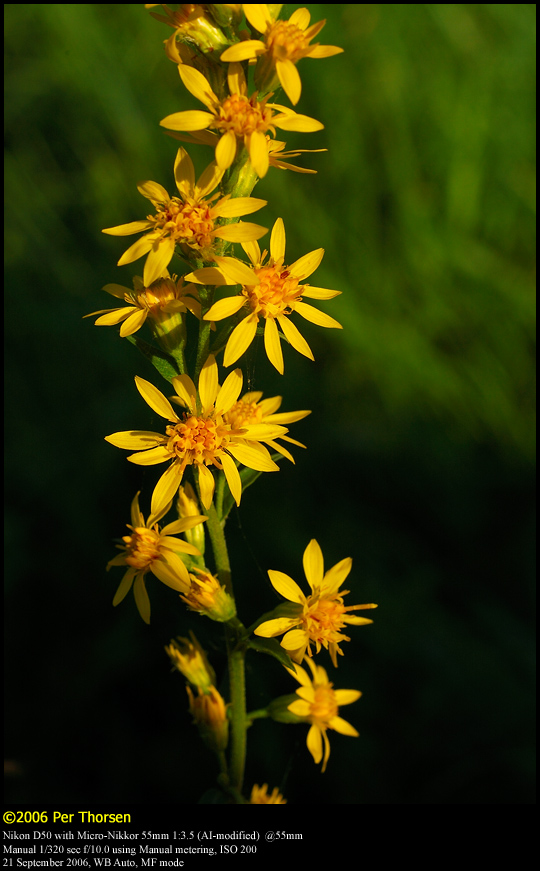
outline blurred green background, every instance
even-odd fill
[[[247,623],[277,603],[265,570],[280,569],[303,583],[301,554],[312,536],[321,543],[328,567],[351,555],[350,603],[378,601],[374,625],[352,629],[337,671],[322,657],[338,688],[359,688],[364,696],[342,714],[362,732],[359,740],[332,733],[329,770],[321,776],[305,747],[307,728],[256,721],[251,731],[247,780],[281,787],[291,804],[528,803],[534,801],[534,218],[535,6],[531,4],[315,4],[313,19],[328,18],[320,42],[344,46],[345,55],[300,63],[303,91],[298,110],[326,124],[319,134],[289,134],[288,146],[329,149],[303,158],[316,177],[271,170],[254,192],[270,202],[256,219],[267,226],[284,216],[290,262],[320,245],[327,250],[313,283],[343,291],[343,296],[318,306],[345,324],[342,332],[299,323],[315,353],[315,364],[285,348],[285,377],[274,374],[260,345],[247,360],[252,387],[284,396],[283,410],[309,408],[314,412],[291,433],[309,446],[275,475],[263,475],[231,515],[228,532],[241,618]],[[192,803],[213,783],[214,770],[190,724],[181,677],[171,673],[163,645],[195,628],[219,673],[224,669],[211,624],[172,605],[170,590],[151,580],[152,626],[141,622],[131,597],[115,610],[110,603],[122,573],[103,570],[125,525],[134,491],[150,492],[156,472],[132,466],[102,436],[117,430],[159,426],[133,386],[135,373],[159,383],[159,376],[113,328],[96,328],[81,316],[110,304],[100,287],[109,282],[128,284],[143,262],[120,268],[114,265],[126,245],[100,230],[147,214],[135,184],[148,177],[171,189],[175,143],[158,126],[164,115],[196,106],[161,47],[169,32],[138,4],[6,4],[6,232],[6,597],[7,799],[17,803],[89,802]],[[249,661],[249,708],[295,688],[274,660],[253,654]],[[210,149],[188,147],[200,171],[211,159]]]

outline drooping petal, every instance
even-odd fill
[[[137,607],[141,617],[148,625],[150,622],[150,603],[144,580],[144,573],[139,573],[135,579],[134,588],[134,596]]]
[[[318,725],[312,724],[309,730],[307,738],[307,747],[317,765],[321,760],[323,756],[322,733],[320,728]]]
[[[198,478],[202,504],[207,510],[211,507],[212,503],[215,486],[215,479],[208,467],[202,464],[198,466],[199,473]]]
[[[237,141],[236,136],[233,130],[229,130],[222,135],[216,147],[215,154],[216,162],[220,169],[225,170],[229,168],[232,164],[236,155],[237,147]]]
[[[272,570],[268,570],[268,574],[271,582],[275,590],[282,596],[290,601],[301,604],[305,603],[305,597],[301,589],[295,581],[283,572]],[[294,624],[298,623],[298,619]]]
[[[320,589],[323,581],[324,571],[324,563],[322,551],[317,541],[313,538],[306,548],[303,555],[303,561],[304,571],[309,584],[313,591]]]
[[[234,443],[227,446],[228,452],[242,464],[257,471],[279,471],[279,466],[272,461],[271,458],[267,459],[252,445],[244,444],[238,444]]]
[[[236,465],[233,459],[227,454],[222,454],[221,459],[223,468],[230,491],[237,505],[241,504],[240,503],[242,492],[242,482]]]
[[[300,100],[302,86],[300,76],[296,67],[292,61],[288,59],[281,60],[276,59],[276,71],[281,85],[294,106]]]
[[[263,623],[254,630],[254,634],[263,637],[275,637],[284,633],[296,625],[297,621],[291,618],[274,618]]]
[[[148,314],[147,310],[136,310],[125,320],[121,326],[119,333],[120,337],[126,337],[132,335],[142,327],[147,318]]]
[[[312,360],[314,360],[313,354],[307,342],[300,333],[293,322],[285,315],[278,315],[277,319],[286,338],[293,347],[300,353]]]
[[[228,340],[225,350],[223,363],[226,368],[238,360],[251,344],[255,336],[258,322],[258,318],[256,314],[251,313],[236,326]]]
[[[159,479],[153,491],[151,503],[151,516],[147,522],[150,527],[153,521],[153,516],[159,515],[159,513],[164,506],[171,502],[175,495],[181,482],[183,474],[183,469],[179,462],[173,462]]]
[[[257,175],[262,178],[266,175],[269,167],[269,156],[266,136],[262,131],[256,130],[246,137],[245,143],[250,156],[250,161]]]
[[[130,567],[124,575],[116,592],[112,602],[113,606],[117,606],[125,597],[132,587],[134,577],[137,570],[132,567]]]
[[[158,579],[171,588],[183,593],[189,589],[190,584],[189,575],[186,567],[180,557],[172,553],[167,553],[166,561],[161,559],[152,560],[151,571]]]
[[[162,392],[152,384],[139,376],[135,376],[135,381],[137,389],[147,404],[159,415],[167,420],[177,422],[179,419],[168,399],[164,396]]]
[[[96,320],[95,325],[115,325],[122,322],[132,314],[140,310],[134,306],[129,306],[122,308],[103,310],[104,314]],[[84,317],[92,316],[100,312],[94,312]]]
[[[128,248],[122,255],[118,261],[117,265],[125,265],[135,261],[149,252],[157,238],[157,235],[149,233],[139,239]]]
[[[334,716],[329,722],[329,727],[335,730],[341,734],[357,737],[359,736],[359,732],[350,724],[339,716]]]
[[[144,285],[148,287],[159,278],[162,277],[170,262],[174,254],[175,246],[174,238],[169,236],[154,243],[149,253],[144,267],[143,278]]]
[[[272,364],[280,374],[284,374],[284,365],[283,356],[278,329],[274,318],[269,317],[265,319],[264,340],[265,348],[268,358]]]
[[[310,305],[300,302],[295,302],[295,310],[303,317],[307,320],[319,326],[330,328],[337,328],[342,329],[342,325],[338,321]]]

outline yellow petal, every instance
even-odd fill
[[[278,218],[273,227],[270,240],[270,253],[274,263],[280,261],[285,257],[286,239],[284,224],[282,219]]]
[[[268,232],[267,228],[252,223],[239,221],[239,222],[220,227],[214,231],[214,236],[223,240],[233,242],[241,242],[259,239]]]
[[[132,314],[140,310],[133,306],[127,307],[109,310],[103,310],[104,314],[96,320],[95,325],[115,325],[121,322],[127,318]],[[94,312],[84,317],[92,316],[100,312]]]
[[[219,101],[206,78],[200,71],[186,64],[181,64],[177,66],[179,74],[185,86],[192,94],[212,111]]]
[[[227,445],[228,452],[242,464],[257,471],[263,471],[267,472],[274,471],[279,471],[279,466],[270,459],[266,459],[254,446],[246,444],[235,444]]]
[[[194,527],[195,526],[200,524],[208,519],[205,515],[191,515],[186,517],[173,521],[165,526],[161,531],[162,536],[169,537],[185,531]],[[184,540],[174,539],[184,545],[188,542],[182,541]],[[141,525],[139,524],[131,524],[134,525]]]
[[[122,299],[127,301],[126,296],[131,294],[132,290],[123,286],[111,283],[106,285],[101,289],[117,298]]]
[[[252,286],[261,283],[253,270],[243,262],[231,257],[224,257],[216,256],[215,260],[223,274],[228,278],[231,285],[238,284]]]
[[[249,258],[252,264],[256,267],[260,264],[261,260],[261,253],[259,245],[257,241],[253,240],[254,241],[245,242],[241,243],[243,249]]]
[[[285,92],[293,105],[296,105],[300,99],[302,86],[300,77],[296,67],[293,62],[287,59],[283,60],[276,59],[276,71],[280,82]]]
[[[157,516],[165,505],[171,502],[175,495],[181,482],[183,474],[183,470],[181,466],[178,462],[173,462],[159,479],[153,491],[151,503],[151,516]],[[150,524],[151,517],[147,521]]]
[[[286,338],[293,347],[300,353],[312,360],[314,360],[312,352],[307,342],[302,336],[296,327],[286,315],[279,315],[277,319]]]
[[[263,623],[254,630],[255,635],[263,637],[275,637],[291,629],[297,623],[292,618],[276,618]]]
[[[223,454],[221,460],[223,468],[230,491],[237,505],[241,504],[240,503],[242,492],[242,484],[240,476],[234,460],[227,454]]]
[[[163,186],[156,182],[152,181],[146,181],[138,184],[137,187],[138,191],[145,197],[151,200],[156,205],[160,205],[167,204],[170,200],[169,194],[164,188]]]
[[[144,580],[144,574],[139,572],[134,584],[134,596],[137,608],[143,620],[148,624],[150,623],[150,603]]]
[[[281,375],[284,371],[284,363],[279,334],[274,318],[267,317],[265,322],[264,335],[264,342],[267,355],[270,361]]]
[[[304,571],[309,584],[313,591],[321,587],[324,574],[324,563],[322,551],[317,541],[312,539],[305,550],[303,556],[303,561]]]
[[[234,217],[240,217],[254,212],[260,209],[266,205],[268,201],[252,197],[236,197],[227,199],[220,200],[214,208],[213,211],[216,216],[229,218]]]
[[[287,131],[304,132],[315,132],[324,129],[324,125],[315,119],[310,117],[292,112],[287,112],[274,117],[272,120],[274,126]]]
[[[281,642],[282,646],[291,653],[294,651],[301,651],[305,652],[308,638],[305,630],[299,629],[291,629],[283,638]],[[303,657],[300,657],[300,662],[301,660]]]
[[[268,26],[272,24],[272,19],[267,4],[243,4],[243,10],[247,20],[255,29],[264,34]]]
[[[158,559],[152,560],[151,571],[158,579],[171,588],[179,592],[184,593],[189,589],[190,583],[189,575],[186,567],[181,558],[172,553],[168,553],[165,561]]]
[[[139,376],[135,376],[135,382],[139,392],[147,404],[159,415],[167,420],[178,422],[179,418],[168,400],[161,392],[161,391],[149,382]]]
[[[218,167],[214,160],[202,173],[194,189],[194,196],[197,201],[209,195],[220,182],[224,171]]]
[[[168,115],[160,121],[160,125],[167,129],[181,131],[196,131],[206,129],[214,119],[214,115],[209,113],[198,110],[189,110]]]
[[[227,80],[230,94],[245,95],[247,92],[247,85],[245,75],[243,69],[242,64],[237,62],[230,62],[228,67]]]
[[[266,52],[266,46],[261,40],[246,40],[235,44],[229,48],[220,56],[220,60],[229,63],[238,63],[250,59],[255,58]],[[240,93],[238,92],[231,92],[232,93]]]
[[[144,519],[140,509],[139,503],[139,499],[140,491],[138,491],[132,501],[130,508],[130,514],[131,524],[133,527],[144,526]]]
[[[335,690],[335,697],[337,705],[340,707],[347,704],[351,704],[361,697],[362,693],[356,690]]]
[[[349,557],[343,559],[326,572],[323,585],[325,591],[330,592],[336,592],[346,579],[351,571],[352,565],[352,559]]]
[[[156,240],[156,236],[152,234],[147,234],[139,239],[128,248],[119,259],[117,265],[125,265],[133,262],[149,252]]]
[[[145,287],[149,287],[153,282],[162,277],[170,262],[174,254],[175,244],[173,237],[168,237],[157,242],[149,253],[145,265],[143,275],[143,280]]]
[[[215,303],[204,316],[204,320],[219,321],[234,314],[242,308],[246,301],[244,295],[223,298]]]
[[[307,320],[322,327],[331,328],[337,328],[342,329],[342,325],[338,321],[310,305],[298,301],[295,305],[295,310],[303,317]]]
[[[152,227],[152,222],[145,220],[140,220],[116,226],[111,228],[103,229],[102,232],[111,235],[118,236],[131,235],[149,228]]]
[[[271,582],[275,590],[282,596],[290,601],[300,604],[305,603],[305,597],[301,589],[294,580],[284,573],[274,570],[268,570],[268,574]],[[295,625],[300,621],[296,620]]]
[[[136,571],[136,569],[130,567],[124,575],[116,592],[112,602],[113,606],[117,606],[125,597],[131,588]]]
[[[341,734],[357,737],[359,736],[359,732],[350,724],[346,721],[340,717],[334,715],[329,722],[329,727],[337,731]]]
[[[318,45],[312,47],[309,52],[306,56],[312,58],[324,58],[336,55],[337,54],[341,53],[345,50],[337,46],[325,45]]]
[[[141,450],[159,445],[163,443],[166,437],[161,434],[149,431],[124,431],[115,433],[106,437],[105,440],[117,447],[129,450]]]
[[[288,267],[289,273],[301,281],[309,276],[317,269],[321,262],[324,255],[324,249],[320,248],[308,253],[296,261]]]
[[[291,15],[289,19],[289,24],[294,24],[300,29],[305,31],[309,25],[311,18],[310,13],[307,8],[303,7],[295,10]],[[322,26],[324,26],[325,21],[321,22]]]
[[[308,732],[307,741],[307,747],[317,765],[321,760],[323,756],[322,737],[320,727],[313,724]]]
[[[195,181],[195,174],[193,162],[185,149],[181,146],[178,150],[174,166],[174,174],[177,187],[179,192],[184,199],[189,199],[193,197]]]
[[[252,342],[255,336],[257,328],[258,318],[256,314],[250,314],[237,325],[229,338],[225,351],[223,363],[225,367],[232,365],[245,352]]]
[[[223,170],[228,169],[232,164],[236,155],[237,145],[236,135],[231,129],[221,136],[215,150],[215,157],[217,165]]]
[[[196,389],[193,381],[188,375],[184,374],[183,375],[175,376],[171,382],[177,394],[187,408],[193,413],[196,411]]]
[[[265,134],[261,131],[255,130],[246,139],[246,144],[250,157],[250,161],[255,171],[260,178],[263,178],[267,173],[269,165],[269,159],[267,141]]]
[[[198,467],[199,473],[198,478],[202,504],[207,510],[211,507],[212,503],[215,486],[215,480],[210,470],[205,465],[201,464]]]
[[[216,413],[221,414],[225,414],[234,404],[237,400],[242,388],[243,378],[241,369],[236,369],[228,375],[224,383],[220,389],[215,402]]]
[[[139,330],[147,319],[148,312],[145,310],[137,310],[125,320],[120,329],[119,334],[122,337],[126,337],[133,334]]]
[[[232,285],[240,282],[231,281],[229,277],[225,275],[222,270],[217,267],[204,267],[184,276],[185,280],[199,284],[208,285],[221,286]]]
[[[160,446],[130,455],[126,458],[131,462],[137,465],[153,465],[161,463],[171,459],[171,454],[165,446]]]
[[[333,290],[307,285],[302,287],[302,297],[304,297],[322,300],[328,300],[334,298],[342,293],[341,291]]]
[[[218,370],[214,355],[209,355],[202,368],[199,378],[199,392],[203,413],[206,415],[213,406],[218,390]]]

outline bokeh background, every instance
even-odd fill
[[[309,445],[276,474],[262,476],[231,515],[228,533],[241,614],[246,623],[278,603],[265,571],[276,567],[303,582],[301,555],[310,538],[318,538],[329,566],[348,555],[353,557],[349,602],[379,602],[373,625],[354,630],[335,674],[336,688],[360,688],[364,696],[342,714],[362,732],[359,740],[332,733],[329,769],[321,776],[305,747],[306,728],[257,721],[251,731],[247,780],[281,787],[291,804],[529,803],[534,800],[533,614],[534,543],[534,4],[315,4],[313,19],[328,18],[320,41],[345,47],[344,55],[300,64],[304,90],[298,110],[326,124],[319,134],[290,134],[287,145],[329,150],[302,158],[315,177],[271,170],[255,191],[270,202],[257,220],[285,219],[290,261],[321,245],[327,251],[314,283],[343,291],[343,296],[319,306],[345,324],[343,332],[301,323],[316,356],[315,364],[285,348],[286,377],[274,374],[260,345],[246,360],[253,388],[284,395],[284,409],[312,408],[312,416],[294,426],[293,435]],[[81,316],[110,304],[101,287],[110,281],[128,284],[141,265],[115,267],[124,245],[100,230],[146,214],[135,182],[150,177],[171,189],[175,142],[160,130],[158,120],[174,111],[197,107],[161,48],[169,31],[136,4],[9,4],[5,7],[7,71],[6,232],[6,741],[7,799],[16,803],[91,802],[194,803],[213,782],[215,769],[191,727],[181,676],[171,673],[163,648],[172,636],[195,629],[219,673],[224,669],[212,625],[174,605],[169,589],[151,580],[152,626],[141,622],[131,596],[116,610],[110,604],[122,572],[104,573],[137,488],[149,493],[155,473],[130,465],[102,436],[116,430],[160,425],[136,392],[132,376],[160,377],[115,328],[96,328]],[[253,654],[249,661],[249,708],[295,688],[274,660]],[[212,157],[209,149],[188,147],[200,171]]]

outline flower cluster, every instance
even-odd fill
[[[339,716],[339,708],[360,697],[358,690],[335,690],[324,668],[313,659],[327,650],[334,668],[348,638],[343,629],[373,622],[354,613],[377,605],[345,605],[342,586],[352,569],[350,557],[325,570],[321,547],[313,538],[302,558],[309,592],[281,571],[268,570],[272,588],[286,600],[246,629],[240,618],[241,609],[234,591],[224,531],[229,511],[263,472],[278,472],[283,458],[295,463],[291,448],[306,446],[289,434],[289,427],[311,415],[310,410],[282,411],[283,396],[266,397],[248,381],[245,390],[242,357],[260,335],[269,363],[283,376],[285,369],[284,344],[313,361],[312,349],[296,325],[296,317],[318,327],[341,329],[343,325],[313,304],[335,299],[342,291],[312,285],[308,281],[322,262],[322,246],[300,256],[287,252],[284,219],[275,216],[266,249],[258,243],[270,228],[244,219],[269,205],[251,194],[258,180],[278,169],[308,174],[316,171],[289,163],[292,158],[326,149],[288,148],[276,133],[316,133],[324,128],[320,121],[295,111],[303,90],[297,66],[304,58],[328,58],[342,49],[314,41],[326,22],[312,24],[308,9],[298,9],[287,19],[280,18],[281,4],[180,4],[176,10],[165,4],[147,4],[151,16],[173,30],[165,41],[165,55],[177,66],[183,98],[199,100],[199,107],[176,107],[159,123],[169,137],[191,145],[212,147],[212,160],[197,178],[192,158],[184,146],[177,147],[172,169],[176,191],[172,194],[157,181],[143,181],[136,186],[149,205],[148,215],[102,230],[107,236],[139,236],[117,260],[123,267],[145,257],[142,275],[132,277],[133,289],[114,283],[103,288],[120,302],[116,307],[92,312],[97,326],[119,326],[119,335],[135,344],[166,382],[166,388],[136,374],[135,386],[148,408],[140,429],[120,430],[105,437],[108,443],[130,452],[127,459],[151,476],[150,515],[142,516],[138,492],[132,501],[130,524],[107,568],[123,565],[125,572],[112,602],[117,606],[132,588],[138,612],[147,624],[151,613],[146,581],[150,573],[175,592],[187,620],[192,612],[225,626],[229,695],[223,696],[207,654],[193,634],[173,640],[165,649],[175,670],[185,679],[190,711],[204,744],[218,757],[224,800],[240,803],[287,803],[277,788],[254,784],[249,800],[242,795],[247,726],[262,715],[280,722],[309,724],[306,747],[324,772],[330,752],[327,730],[355,737],[359,732]],[[296,692],[271,701],[265,708],[251,714],[245,711],[244,658],[249,651],[270,653],[300,685]],[[214,567],[207,568],[206,540],[211,542]],[[291,106],[276,102],[275,91],[282,88]],[[155,476],[153,466],[166,467]],[[175,517],[160,525],[171,511]]]

